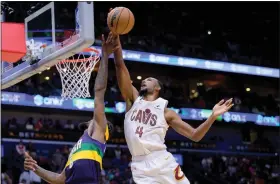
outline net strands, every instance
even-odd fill
[[[69,59],[65,59],[56,64],[56,67],[60,74],[62,86],[62,98],[66,99],[79,98],[85,98],[90,97],[89,88],[89,81],[91,76],[92,70],[93,72],[95,64],[101,59],[98,55],[98,51],[94,49],[90,48],[91,49],[85,49],[84,52],[90,52],[90,57],[87,57],[82,53],[79,54],[77,59],[75,59],[73,55]]]

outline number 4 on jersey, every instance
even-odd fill
[[[136,130],[135,134],[139,134],[140,139],[141,138],[143,133],[143,127],[142,126],[138,126]]]

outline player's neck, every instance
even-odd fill
[[[158,98],[154,95],[152,94],[148,94],[144,96],[143,95],[143,99],[146,101],[154,101]]]

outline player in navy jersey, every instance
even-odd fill
[[[25,157],[24,168],[27,170],[31,170],[33,171],[44,180],[49,183],[62,184],[60,183],[73,184],[97,184],[101,183],[101,178],[102,160],[106,147],[106,142],[109,137],[109,128],[105,113],[104,95],[106,90],[107,85],[108,71],[108,56],[112,53],[113,49],[111,42],[113,35],[109,34],[107,40],[104,39],[104,35],[102,35],[102,59],[100,64],[99,69],[95,82],[94,90],[95,90],[94,104],[95,104],[94,112],[94,116],[92,120],[86,123],[88,127],[84,132],[84,133],[75,145],[69,155],[68,160],[64,169],[60,174],[55,173],[44,169],[37,165],[37,162],[27,153],[25,153]]]

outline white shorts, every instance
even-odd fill
[[[157,151],[145,156],[137,156],[132,158],[131,168],[134,182],[137,184],[190,184],[189,180],[186,177],[182,171],[179,165],[176,161],[172,154],[166,151],[167,150],[163,150],[161,151]]]

